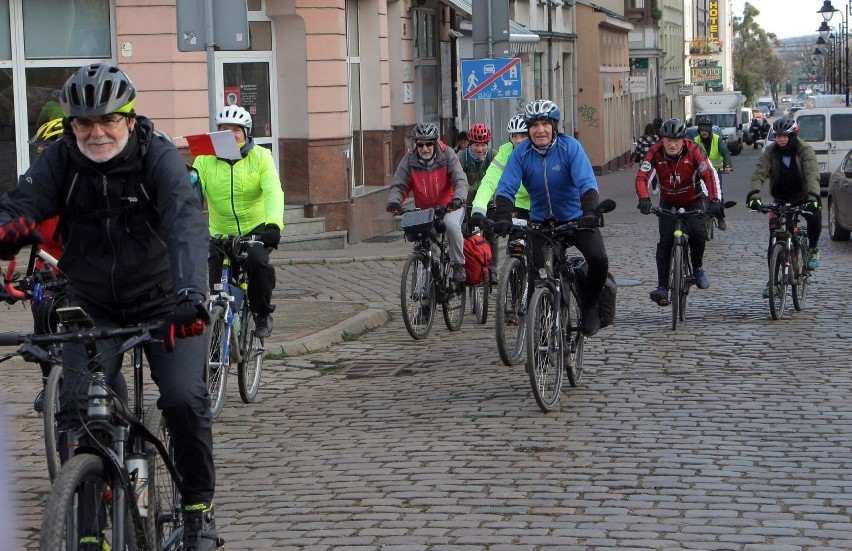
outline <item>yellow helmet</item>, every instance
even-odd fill
[[[42,125],[37,131],[35,135],[29,142],[32,145],[38,145],[58,140],[64,131],[62,118],[56,118]]]

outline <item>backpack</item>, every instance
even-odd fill
[[[483,283],[488,276],[488,271],[492,257],[491,249],[489,243],[482,235],[474,234],[464,239],[463,248],[465,260],[466,284],[471,285],[477,285]]]

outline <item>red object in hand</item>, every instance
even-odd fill
[[[36,224],[34,221],[30,220],[23,216],[22,216],[5,224],[0,227],[0,242],[13,243],[25,237],[35,230]]]
[[[174,334],[178,338],[185,338],[203,335],[207,323],[200,319],[196,319],[194,322],[188,325],[173,325]]]

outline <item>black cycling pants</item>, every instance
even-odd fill
[[[270,314],[275,310],[275,306],[271,304],[273,290],[276,284],[275,269],[270,264],[269,250],[258,245],[250,248],[244,265],[248,276],[248,294],[251,310],[258,316],[265,316]],[[209,279],[212,292],[212,285],[220,281],[224,255],[219,249],[211,246],[208,259]],[[230,269],[232,278],[237,278],[240,267],[232,262]]]
[[[672,248],[674,243],[674,232],[676,225],[676,219],[670,216],[662,215],[658,217],[660,238],[656,251],[656,259],[658,275],[658,287],[669,287],[669,274]],[[690,216],[685,218],[687,225],[687,230],[689,237],[689,245],[693,270],[703,267],[703,257],[707,238],[706,229],[706,221],[704,217]],[[705,201],[702,197],[692,205],[685,207],[686,210],[697,209],[703,210],[707,207]],[[670,209],[672,205],[661,200],[660,209]]]

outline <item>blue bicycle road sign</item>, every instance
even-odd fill
[[[519,58],[504,58],[492,59],[483,59],[461,60],[461,65],[463,92],[462,99],[467,100],[494,99],[515,99],[522,96],[521,77],[521,64]]]

